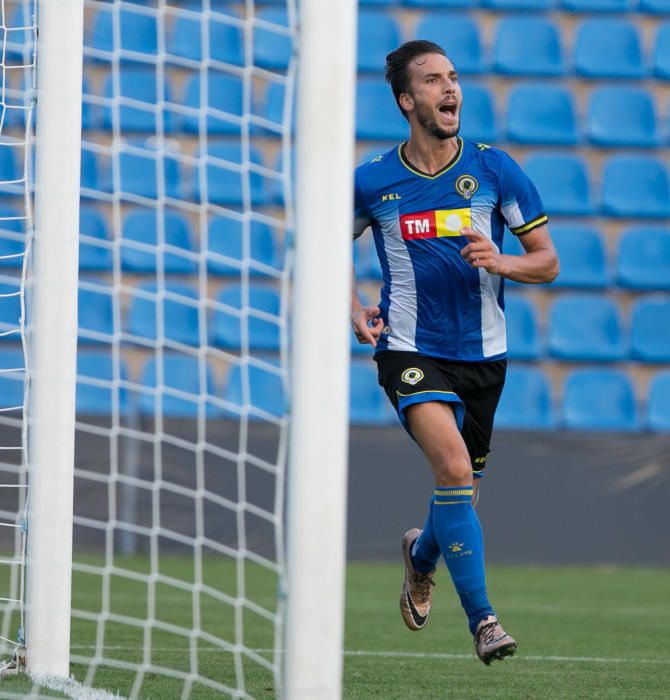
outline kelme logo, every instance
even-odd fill
[[[401,378],[402,381],[411,385],[415,385],[419,382],[424,378],[424,374],[420,369],[416,368],[409,368],[402,373]]]
[[[478,181],[472,176],[467,174],[459,176],[455,183],[455,188],[459,194],[468,200],[473,196],[478,189],[479,185]]]

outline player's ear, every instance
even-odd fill
[[[413,110],[414,106],[414,100],[412,96],[408,93],[401,93],[398,98],[398,104],[405,112],[409,112]]]

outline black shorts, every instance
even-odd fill
[[[394,406],[405,429],[411,434],[405,415],[405,409],[412,404],[430,401],[444,401],[452,405],[459,428],[467,448],[475,477],[481,477],[489,455],[494,416],[504,384],[507,363],[505,359],[488,362],[462,362],[424,356],[413,352],[393,351],[382,351],[375,354],[374,358],[378,366],[378,380]]]

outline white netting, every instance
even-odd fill
[[[292,219],[291,184],[295,11],[293,0],[265,3],[204,0],[124,2],[85,2],[85,34],[79,324],[71,669],[77,682],[132,697],[266,697],[280,687],[281,596],[284,484],[288,422],[286,405],[288,246]],[[1,165],[5,143],[25,148],[25,132],[16,114],[31,107],[33,33],[5,31]],[[1,492],[0,517],[14,528],[2,548],[21,559],[23,499],[21,416],[13,418],[14,443],[5,440],[5,413],[0,413],[4,444],[15,444],[18,457],[3,468],[4,480],[14,487],[12,503]],[[11,201],[18,216],[1,216],[3,250],[21,247],[29,218],[20,195],[26,172],[19,169]],[[20,566],[6,580],[2,637],[13,639],[20,625]],[[10,85],[8,47],[17,43],[25,89]],[[19,285],[23,247],[15,258],[0,252],[0,263],[15,271],[9,284]],[[9,17],[32,6],[3,0],[3,28],[11,26]],[[18,680],[6,680],[2,690],[24,697]],[[24,367],[19,333],[11,346]],[[0,304],[19,298],[0,292]]]

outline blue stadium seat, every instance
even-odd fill
[[[4,65],[12,65],[23,64],[28,65],[32,62],[34,38],[31,6],[27,16],[24,10],[24,6],[21,4],[13,9],[6,5],[4,7],[4,24],[8,31],[3,31],[4,57]],[[23,27],[28,27],[24,30],[19,29]]]
[[[628,12],[635,9],[635,5],[637,4],[637,0],[561,0],[560,8],[567,10],[581,13],[602,12]]]
[[[290,129],[291,135],[295,133],[295,105],[296,96],[294,91],[293,96],[294,103],[289,118],[289,124],[285,124],[284,110],[287,97],[287,90],[283,84],[273,82],[268,85],[261,99],[257,99],[253,106],[253,115],[271,123],[262,126],[257,123],[252,123],[252,130],[263,135],[280,137],[286,128]]]
[[[126,387],[124,383],[128,377],[128,370],[125,362],[121,358],[117,376],[115,377],[113,358],[110,352],[90,351],[83,350],[77,353],[76,411],[78,415],[101,416],[112,416],[115,405],[121,415],[126,415],[129,411],[129,405]],[[113,385],[116,379],[117,385]]]
[[[608,286],[610,282],[610,278],[604,237],[600,230],[580,224],[559,224],[551,224],[551,234],[560,262],[560,273],[557,279],[551,284],[555,287],[562,287],[592,289],[602,289]]]
[[[616,431],[629,432],[638,430],[639,423],[633,386],[632,382],[626,374],[620,371],[600,368],[586,368],[570,371],[565,379],[562,409],[562,426],[569,430],[598,431]]]
[[[650,384],[648,398],[646,416],[646,426],[653,431],[661,431],[665,432],[670,431],[670,371],[664,371],[656,374],[653,378]]]
[[[157,339],[167,347],[176,344],[196,346],[200,345],[199,322],[199,303],[200,297],[193,285],[170,282],[163,289],[154,282],[143,282],[130,292],[130,303],[126,318],[125,329],[129,341],[150,347],[154,347]],[[160,304],[162,308],[162,330],[159,326],[160,318],[157,312]]]
[[[201,152],[200,157],[206,164],[207,201],[214,204],[237,206],[244,206],[244,182],[248,178],[249,190],[252,206],[262,206],[268,202],[263,175],[249,167],[248,176],[244,170],[250,166],[263,166],[261,154],[255,147],[251,146],[249,151],[250,161],[244,164],[242,149],[239,144],[225,143],[210,143],[206,153]],[[201,191],[199,167],[193,173],[193,187],[196,200],[203,202],[205,193]]]
[[[479,26],[475,19],[466,15],[435,11],[424,13],[419,21],[414,34],[416,38],[432,41],[445,48],[446,53],[460,74],[481,73],[486,67],[486,62],[484,58]]]
[[[556,298],[551,306],[549,314],[549,342],[548,347],[550,355],[563,360],[580,361],[615,361],[625,359],[628,355],[628,338],[623,329],[618,306],[612,298],[602,295],[572,293]]]
[[[22,409],[24,403],[25,363],[23,352],[19,349],[12,349],[9,348],[0,350],[0,409],[7,409],[11,408]]]
[[[107,271],[112,269],[112,243],[106,218],[97,207],[84,203],[80,208],[80,221],[79,225],[80,235],[79,258],[79,269],[83,271]]]
[[[646,74],[639,31],[633,22],[623,18],[613,17],[584,19],[577,25],[574,52],[575,72],[581,76],[591,78],[641,78]]]
[[[18,279],[16,284],[0,282],[0,342],[20,342],[21,291]]]
[[[15,184],[10,184],[20,178],[18,165],[17,164],[17,156],[18,150],[16,145],[11,145],[10,142],[0,143],[0,192],[21,194],[22,190]]]
[[[250,349],[272,352],[277,352],[280,347],[280,319],[281,299],[277,289],[252,283],[248,287],[248,305],[243,302],[245,295],[244,286],[237,284],[232,284],[223,288],[216,297],[216,307],[212,319],[211,342],[220,347],[236,350],[242,349],[245,335]]]
[[[653,52],[652,61],[653,72],[656,77],[666,79],[670,79],[670,21],[666,21],[658,26]]]
[[[408,124],[396,104],[391,91],[387,85],[377,78],[362,78],[357,81],[356,94],[356,136],[360,139],[395,141],[405,139],[408,134]]]
[[[182,115],[179,123],[180,129],[190,133],[199,133],[202,113],[206,108],[210,112],[207,116],[206,127],[207,133],[213,135],[241,135],[241,122],[243,114],[243,81],[240,77],[217,72],[209,71],[207,75],[207,101],[201,100],[201,77],[197,74],[193,75],[186,84],[183,105],[191,109],[190,113]]]
[[[578,140],[574,101],[572,93],[569,89],[557,86],[533,83],[522,83],[512,88],[509,94],[509,101],[507,111],[507,134],[510,141],[515,143],[532,144],[575,145]]]
[[[141,373],[140,381],[145,390],[140,393],[139,400],[140,414],[149,417],[160,415],[176,418],[196,418],[199,414],[199,405],[204,403],[206,416],[212,418],[222,415],[222,411],[208,399],[217,395],[213,371],[209,363],[204,366],[204,386],[201,377],[201,360],[194,356],[165,354],[160,365],[158,358],[150,357],[145,364]]]
[[[498,136],[493,96],[487,86],[470,83],[462,83],[463,100],[461,114],[461,126],[460,133],[464,138],[483,143],[496,143]]]
[[[216,275],[234,275],[239,277],[246,269],[251,276],[276,276],[281,265],[276,252],[275,236],[268,224],[258,221],[251,221],[248,226],[248,257],[245,257],[245,228],[241,221],[219,216],[210,220],[207,239],[207,267],[209,272]]]
[[[645,12],[663,15],[670,14],[670,0],[639,0],[639,7],[637,8],[639,12]]]
[[[126,215],[123,224],[121,247],[121,260],[123,269],[131,272],[146,273],[155,273],[159,267],[159,259],[162,259],[162,270],[168,274],[190,274],[196,272],[197,266],[189,223],[185,216],[175,211],[163,211],[160,217],[155,209],[131,209]]]
[[[285,415],[288,409],[286,394],[282,380],[281,375],[277,372],[254,365],[235,365],[230,368],[223,390],[223,399],[230,405],[230,409],[225,411],[227,415],[233,417],[247,415],[250,420],[261,420]]]
[[[537,314],[535,306],[530,298],[521,294],[508,293],[505,298],[505,313],[507,332],[507,355],[510,360],[534,360],[539,358],[542,350],[539,335]]]
[[[390,404],[383,390],[378,384],[376,364],[369,360],[352,360],[350,366],[350,386],[349,409],[349,419],[352,424],[385,425],[395,421],[395,411],[389,409]]]
[[[203,23],[207,23],[207,30],[209,37],[209,47],[206,53],[208,59],[239,66],[244,66],[244,48],[242,27],[237,25],[222,14],[216,16],[203,14],[200,18],[181,16],[175,18],[171,29],[166,38],[166,52],[169,57],[177,57],[188,61],[199,62],[203,60],[202,40],[203,28]]]
[[[660,142],[656,117],[652,95],[645,88],[628,86],[598,86],[591,91],[586,122],[586,133],[590,142],[596,145],[610,147],[632,146],[637,147],[656,147]]]
[[[566,153],[536,153],[531,155],[526,159],[524,169],[535,184],[542,198],[546,210],[548,214],[580,216],[594,214],[594,207],[592,201],[590,182],[586,161],[579,156]]]
[[[102,114],[103,128],[112,131],[118,118],[118,126],[122,132],[147,132],[151,134],[158,132],[160,123],[164,132],[169,133],[172,129],[173,113],[166,109],[158,110],[157,102],[172,102],[170,82],[166,75],[161,95],[159,91],[157,76],[155,67],[142,66],[138,67],[121,67],[118,78],[112,75],[106,77],[103,87],[103,97],[110,102],[103,107]],[[136,105],[123,104],[128,101],[140,103]],[[117,79],[121,92],[116,92]]]
[[[620,237],[617,258],[616,272],[618,285],[625,288],[637,290],[670,290],[670,228],[633,226],[622,231]]]
[[[554,419],[550,385],[546,376],[540,369],[533,367],[526,367],[510,366],[507,372],[505,384],[495,416],[495,429],[510,430],[550,430],[554,425]]]
[[[418,7],[422,9],[426,8],[447,9],[464,9],[478,7],[480,3],[480,0],[401,0],[401,4],[406,7]]]
[[[118,156],[119,160],[118,167],[120,175],[120,190],[123,198],[134,202],[138,196],[154,200],[158,199],[161,188],[166,197],[179,198],[181,193],[180,168],[177,159],[164,152],[160,152],[148,144],[130,143],[122,146]],[[106,173],[101,179],[104,191],[113,191],[113,169],[109,168]],[[162,172],[159,176],[160,164],[162,160]]]
[[[87,148],[84,143],[81,153],[81,166],[80,181],[82,190],[82,197],[86,197],[90,193],[85,191],[87,190],[96,192],[110,186],[109,177],[105,178],[101,177],[100,168],[99,155],[95,152]]]
[[[542,16],[503,16],[497,27],[494,46],[494,69],[500,73],[514,75],[558,76],[564,74],[564,64],[560,36],[557,26],[549,19]]]
[[[78,343],[97,344],[111,344],[114,333],[114,321],[112,291],[111,287],[103,280],[91,280],[83,279],[79,281],[78,302]]]
[[[358,14],[358,38],[357,61],[358,71],[371,71],[382,72],[384,68],[386,55],[397,48],[401,42],[400,29],[397,21],[391,13],[383,10],[360,10]]]
[[[280,28],[288,28],[288,18],[285,6],[276,8],[271,7],[259,10],[256,16],[257,20],[261,20],[264,25],[254,22],[253,46],[254,50],[254,65],[264,68],[277,71],[285,71],[288,66],[293,50],[291,38],[287,32],[282,32]],[[276,27],[268,26],[268,25],[277,25]]]
[[[505,11],[518,10],[547,10],[553,7],[555,0],[481,0],[482,7]]]
[[[365,281],[380,281],[382,278],[382,271],[372,235],[366,235],[356,240],[353,250],[354,266],[357,279]]]
[[[643,298],[636,301],[631,311],[631,339],[632,357],[637,360],[648,362],[670,363],[670,296],[659,297]]]
[[[122,60],[127,61],[140,62],[144,61],[154,63],[157,52],[157,20],[155,15],[144,13],[126,3],[125,5],[98,9],[94,16],[90,33],[87,32],[85,44],[85,56],[98,60],[111,61],[115,52],[120,48]],[[115,7],[119,12],[120,37],[116,32]]]
[[[17,209],[10,206],[0,205],[0,268],[21,268],[23,264],[23,259],[25,252],[25,232],[24,234],[25,215]]]
[[[661,157],[628,155],[613,155],[605,161],[603,172],[602,207],[604,214],[611,216],[640,218],[638,217],[666,217],[670,215],[670,184],[667,171]]]

